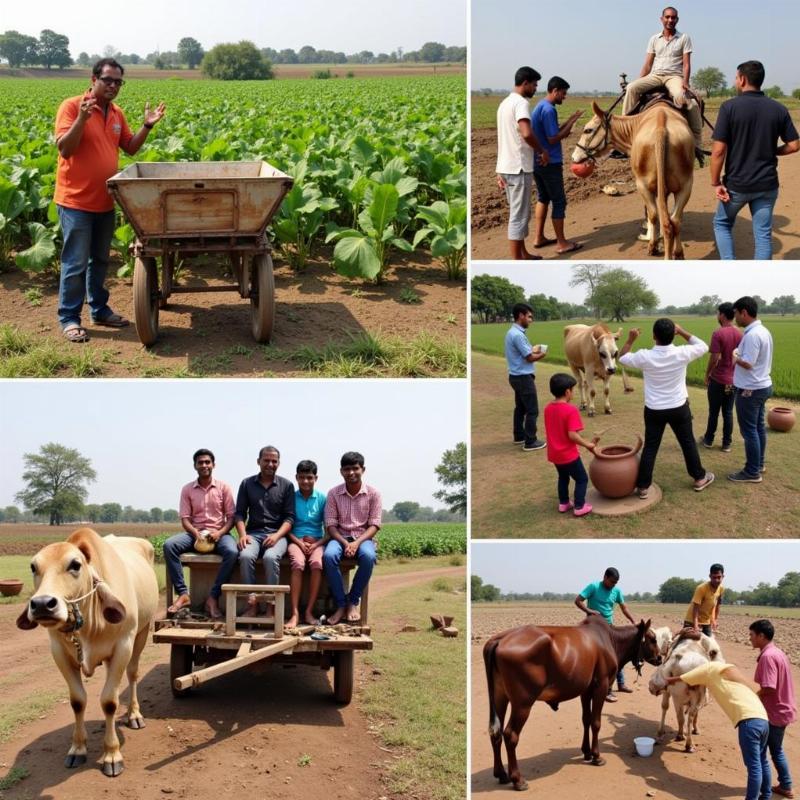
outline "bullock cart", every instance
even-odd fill
[[[252,336],[259,342],[270,342],[274,320],[274,280],[270,246],[265,231],[294,180],[265,162],[218,162],[181,163],[140,162],[132,164],[108,180],[109,189],[135,231],[136,237],[132,250],[135,260],[133,287],[134,315],[138,337],[144,345],[152,345],[158,338],[160,308],[165,308],[171,294],[216,291],[237,291],[243,299],[250,299]],[[182,258],[202,254],[225,255],[230,261],[236,284],[193,286],[179,286],[175,280],[177,266]],[[158,258],[161,266],[159,279]]]
[[[188,613],[179,612],[172,618],[157,620],[153,641],[171,645],[170,680],[173,695],[179,697],[211,679],[266,659],[283,664],[303,664],[333,671],[333,696],[338,703],[347,704],[352,698],[354,675],[354,654],[356,650],[371,650],[373,645],[368,624],[368,585],[360,601],[360,623],[325,627],[302,625],[289,630],[284,627],[284,600],[289,591],[290,562],[285,557],[281,564],[280,585],[274,586],[240,584],[237,566],[229,583],[223,584],[220,604],[224,621],[210,620],[200,611],[212,585],[221,561],[220,556],[189,553],[180,558],[189,572],[189,584],[193,602]],[[273,616],[244,617],[240,615],[246,595],[253,592],[274,606]],[[315,611],[319,614],[332,614],[336,609],[324,576]],[[347,588],[357,561],[353,559],[342,559],[340,567]],[[167,606],[172,605],[173,587],[167,575]],[[302,596],[301,607],[306,604]]]

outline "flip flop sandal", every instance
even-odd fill
[[[167,613],[171,614],[175,614],[184,608],[189,608],[191,604],[191,598],[187,595],[181,595],[174,601],[172,605],[167,608]],[[186,596],[185,597],[187,598],[185,602],[180,602],[182,597]]]
[[[62,334],[67,341],[74,343],[83,343],[88,341],[89,337],[85,329],[79,325],[72,325],[63,329]]]
[[[561,255],[567,254],[581,250],[583,248],[583,244],[579,243],[574,243],[572,246],[564,250],[558,251],[557,249],[556,254]]]
[[[543,242],[539,244],[533,244],[534,249],[538,249],[555,244],[557,243],[557,239],[551,239],[545,238]]]
[[[94,326],[101,326],[115,328],[122,328],[130,326],[130,321],[115,313],[112,314],[102,319],[92,321]]]

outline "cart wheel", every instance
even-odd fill
[[[148,257],[141,257],[136,259],[134,271],[133,292],[135,323],[138,337],[143,344],[147,346],[152,345],[158,338],[159,296],[156,258]]]
[[[252,333],[255,340],[261,343],[269,343],[272,335],[274,319],[274,281],[272,260],[269,253],[255,255],[252,264],[252,269],[250,293],[251,305]]]
[[[175,687],[174,682],[176,678],[186,675],[192,672],[193,662],[193,646],[187,645],[172,644],[170,656],[170,684],[173,696],[177,698],[186,696],[191,690],[189,689],[180,690]]]
[[[349,704],[352,698],[354,678],[354,651],[350,650],[343,650],[336,653],[334,659],[334,697],[337,702],[343,704]]]

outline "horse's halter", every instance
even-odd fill
[[[585,147],[578,142],[576,143],[576,147],[583,151],[586,155],[587,159],[594,161],[599,153],[606,149],[609,143],[610,135],[610,125],[608,121],[610,113],[605,111],[600,118],[600,124],[604,133],[602,144],[597,147]]]

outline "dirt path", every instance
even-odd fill
[[[523,776],[531,786],[523,796],[576,798],[601,797],[630,800],[654,797],[663,800],[739,800],[747,783],[734,728],[715,702],[701,711],[699,722],[701,734],[695,737],[695,754],[685,754],[682,743],[673,742],[676,726],[674,709],[667,715],[667,734],[648,759],[634,756],[633,737],[654,736],[660,719],[660,699],[650,695],[646,685],[654,668],[645,664],[642,678],[632,684],[634,694],[620,695],[618,703],[604,705],[599,749],[608,763],[599,769],[583,762],[580,747],[582,732],[580,701],[575,700],[562,704],[557,713],[537,702],[521,735],[517,752]],[[492,775],[492,752],[487,733],[488,705],[484,668],[481,653],[487,633],[477,640],[474,632],[471,658],[472,680],[472,797],[507,796],[508,788],[499,785]],[[741,642],[750,620],[743,616],[736,631],[719,636],[725,658],[751,676],[755,666],[755,651]],[[790,765],[796,770],[800,760],[800,733],[797,725],[787,727],[784,745]],[[522,622],[499,612],[491,612],[496,631]],[[653,619],[653,625],[677,627],[676,620],[666,616]],[[795,685],[800,681],[800,668],[792,668]],[[636,675],[630,666],[626,668],[629,684]],[[726,631],[731,631],[733,623],[726,623]],[[473,611],[473,627],[478,615]]]
[[[599,164],[590,179],[578,179],[565,170],[565,185],[568,197],[566,236],[583,244],[582,250],[567,256],[557,257],[552,247],[539,251],[544,257],[583,260],[648,259],[645,242],[636,241],[643,215],[643,204],[635,188],[627,161],[607,160]],[[496,135],[495,129],[477,129],[472,132],[471,202],[472,206],[472,259],[496,260],[508,258],[506,202],[495,181]],[[800,157],[786,157],[778,161],[781,187],[774,218],[774,259],[800,259]],[[695,170],[693,192],[683,218],[683,239],[686,258],[694,260],[717,259],[711,220],[717,204],[711,187],[707,160],[705,168]],[[753,246],[749,212],[745,209],[739,216],[735,230],[735,248],[740,259],[752,258]],[[567,162],[579,135],[574,132],[564,143],[563,151]],[[612,185],[620,191],[620,196],[607,196],[600,191],[604,185]],[[548,221],[546,234],[553,235]]]
[[[150,644],[144,652],[140,696],[148,727],[143,731],[132,731],[118,724],[125,760],[125,772],[112,782],[101,774],[97,762],[101,751],[103,726],[98,697],[105,676],[102,668],[88,682],[89,763],[86,767],[68,771],[61,765],[70,741],[73,715],[66,699],[66,688],[49,655],[48,637],[40,631],[25,634],[13,625],[22,605],[0,606],[3,645],[0,657],[0,690],[5,706],[56,691],[64,699],[34,722],[25,725],[0,747],[0,775],[15,766],[28,770],[31,775],[2,795],[7,800],[65,800],[110,797],[126,800],[166,797],[217,800],[223,796],[262,797],[266,792],[288,798],[311,795],[364,800],[393,797],[382,785],[381,771],[395,756],[378,744],[358,706],[358,687],[365,677],[357,671],[354,703],[341,708],[332,701],[330,677],[319,669],[265,665],[260,672],[238,672],[221,678],[184,699],[173,699],[169,686],[169,647]],[[423,583],[439,575],[463,574],[463,566],[373,577],[370,588],[373,599],[410,584]]]

